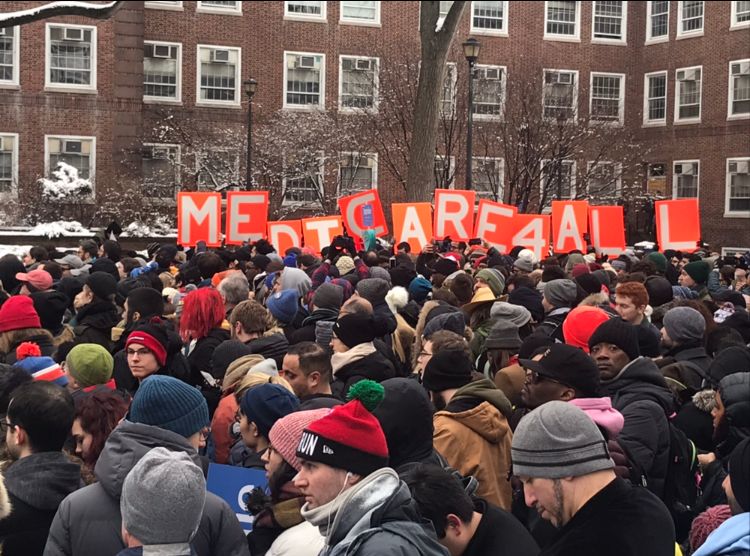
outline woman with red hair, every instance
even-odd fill
[[[111,433],[128,411],[129,405],[129,396],[121,391],[98,390],[80,397],[76,402],[76,413],[71,433],[75,443],[75,454],[82,459],[86,466],[92,472],[107,439]]]

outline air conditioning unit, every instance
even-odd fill
[[[67,41],[79,41],[79,42],[84,40],[84,33],[83,29],[79,28],[64,28],[63,38]]]
[[[210,60],[213,63],[229,63],[230,54],[230,50],[222,50],[216,49],[211,51]]]
[[[749,172],[750,162],[746,161],[736,161],[738,162],[734,163],[736,166],[736,170],[735,168],[734,173],[741,174],[748,174]],[[731,168],[731,163],[730,166]]]
[[[297,60],[297,67],[304,69],[315,69],[315,57],[311,56],[299,56]]]
[[[554,84],[570,85],[573,84],[573,74],[567,73],[557,72],[559,73],[552,73],[551,76],[550,82]]]
[[[168,59],[171,58],[171,47],[167,45],[153,45],[153,58],[164,58]]]
[[[694,164],[675,164],[675,174],[686,175],[694,175]]]
[[[699,70],[694,69],[690,70],[684,70],[677,72],[677,80],[682,81],[697,81],[698,77]]]
[[[732,75],[746,75],[750,74],[750,61],[744,62],[732,64]]]
[[[63,143],[63,147],[62,152],[68,154],[80,154],[82,151],[82,142],[80,141],[65,140]]]
[[[483,68],[483,78],[486,80],[501,80],[501,73],[502,73],[500,68]]]
[[[357,59],[356,62],[355,66],[356,70],[363,71],[368,71],[372,69],[372,60],[368,59]]]
[[[5,36],[6,34],[6,28],[0,28],[0,36]]]

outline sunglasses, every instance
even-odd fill
[[[536,385],[544,381],[560,384],[566,386],[570,386],[558,380],[539,373],[531,369],[525,368],[526,374],[527,383],[531,384]]]

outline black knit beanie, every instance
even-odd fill
[[[423,384],[426,389],[431,391],[438,392],[455,388],[459,388],[471,382],[473,368],[470,360],[463,350],[447,350],[439,352],[431,357],[424,370],[423,377]]]
[[[385,335],[387,331],[383,321],[371,315],[348,314],[339,318],[333,326],[332,331],[335,336],[345,345],[350,348],[360,344],[371,342],[377,337]]]
[[[596,329],[589,339],[589,347],[591,348],[600,343],[608,343],[616,346],[626,353],[631,361],[640,356],[637,327],[628,323],[621,319],[615,318],[604,322]]]
[[[729,472],[730,482],[734,496],[740,508],[746,512],[750,510],[750,437],[739,443],[732,452],[729,459]]]

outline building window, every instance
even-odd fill
[[[643,124],[665,124],[666,120],[667,100],[666,96],[667,84],[667,71],[649,73],[644,75],[644,103]]]
[[[700,164],[698,160],[688,160],[686,161],[675,161],[673,167],[673,190],[672,195],[674,199],[683,198],[694,198],[698,197],[699,191],[699,168]]]
[[[678,4],[678,28],[677,37],[687,36],[702,35],[704,26],[704,1],[680,1]]]
[[[457,69],[455,63],[448,63],[446,68],[441,99],[441,117],[454,118],[456,109]]]
[[[239,155],[235,150],[216,148],[218,149],[208,149],[202,151],[196,152],[197,185],[199,190],[218,191],[222,191],[238,185],[239,179]]]
[[[745,158],[727,159],[726,196],[726,212],[750,217],[750,158],[746,157]]]
[[[47,24],[47,58],[46,87],[96,90],[96,27],[82,26],[67,26]]]
[[[541,196],[544,201],[544,207],[551,207],[551,200],[570,200],[575,198],[575,161],[571,160],[542,160],[541,189]]]
[[[233,47],[198,45],[198,87],[197,104],[240,106],[239,92],[240,72],[241,49]]]
[[[56,170],[59,163],[64,163],[76,169],[78,178],[89,181],[93,187],[95,176],[95,137],[46,136],[46,175],[52,177],[52,172]]]
[[[144,196],[148,198],[175,200],[177,188],[180,183],[180,146],[172,144],[162,144],[144,143],[142,157],[142,172],[144,187]]]
[[[19,85],[19,37],[20,31],[19,27],[9,27],[5,28],[0,28],[0,84],[15,85]]]
[[[572,39],[577,40],[580,36],[580,2],[576,1],[568,1],[550,0],[545,2],[545,27],[544,38],[559,39]]]
[[[627,2],[623,1],[594,1],[594,7],[592,33],[592,39],[600,41],[622,42],[626,42],[626,36],[627,24],[626,20],[627,10]]]
[[[731,119],[738,118],[746,118],[750,117],[750,59],[729,62],[729,69],[730,72],[729,85],[728,117]]]
[[[340,56],[340,110],[354,109],[377,110],[378,72],[378,58],[371,58]]]
[[[144,101],[174,101],[179,102],[181,98],[181,44],[152,42],[144,41]]]
[[[297,1],[285,1],[285,17],[289,19],[297,19],[319,21],[326,21],[326,1],[309,1],[299,0]]]
[[[501,158],[475,158],[472,158],[472,183],[478,200],[482,198],[502,202],[503,198],[503,186],[504,160]]]
[[[730,28],[744,28],[750,26],[750,1],[731,1],[731,24]]]
[[[589,162],[588,167],[587,192],[590,199],[596,200],[616,197],[620,197],[621,187],[621,164],[601,161],[603,162]]]
[[[505,82],[505,67],[495,66],[478,66],[476,68],[475,84],[473,102],[473,113],[477,118],[484,119],[498,118],[502,115],[504,104]]]
[[[617,123],[622,124],[624,120],[624,89],[625,74],[591,73],[590,117],[592,121],[601,122]]]
[[[544,116],[547,118],[568,120],[577,118],[577,101],[578,71],[544,70],[544,89],[543,93],[544,105]]]
[[[377,167],[378,157],[377,153],[366,153],[345,152],[340,153],[339,164],[339,188],[338,192],[339,196],[349,195],[372,189],[377,189]]]
[[[450,156],[436,155],[435,160],[434,172],[435,176],[435,188],[442,189],[452,189],[454,185],[455,173],[455,156]]]
[[[702,65],[690,68],[683,68],[676,70],[675,95],[675,122],[695,122],[700,121],[701,113]]]
[[[144,1],[144,7],[153,9],[174,10],[183,10],[183,1]]]
[[[291,175],[282,179],[283,199],[282,204],[301,204],[306,205],[320,203],[323,193],[324,159],[322,153],[319,158],[314,160],[310,160]]]
[[[18,178],[17,174],[18,170],[18,134],[0,134],[0,196],[11,195],[15,195],[17,186]]]
[[[226,14],[235,14],[240,15],[242,12],[242,2],[236,1],[199,1],[197,7],[198,12]]]
[[[647,4],[647,27],[646,42],[657,42],[661,40],[668,40],[669,26],[669,1],[649,1]]]
[[[284,107],[307,108],[324,107],[325,70],[325,55],[305,53],[285,52],[284,101]]]
[[[377,1],[342,1],[340,4],[341,15],[340,13],[340,22],[346,23],[363,24],[368,24],[375,25],[380,24],[380,6],[381,2]]]
[[[508,1],[473,1],[471,4],[471,32],[483,34],[488,34],[507,35],[508,31],[507,16],[508,18]]]
[[[650,195],[656,197],[666,197],[668,193],[666,185],[666,176],[667,172],[665,163],[653,163],[648,165],[647,184],[646,192]]]

